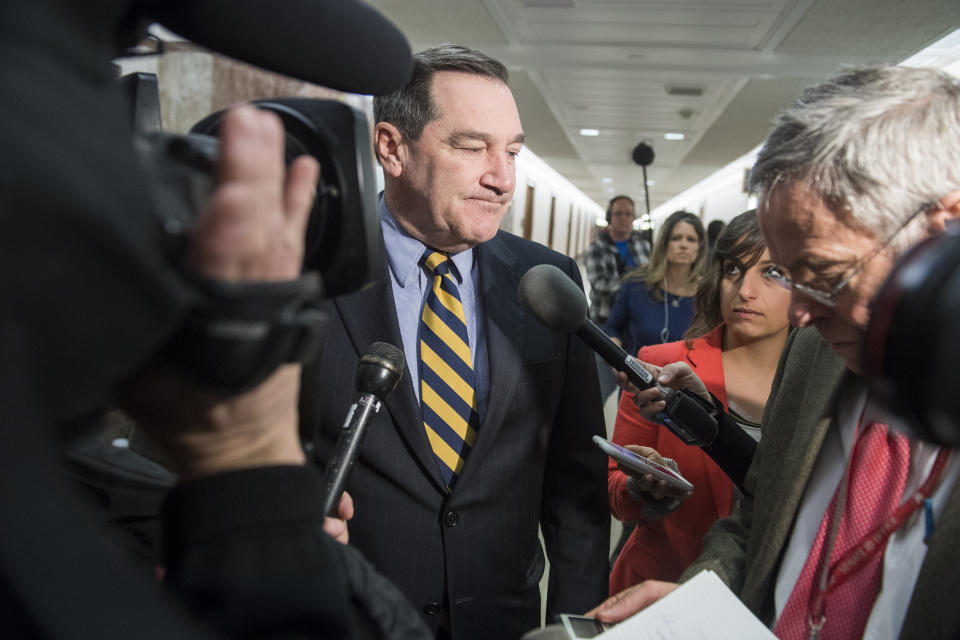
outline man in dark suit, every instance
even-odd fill
[[[751,171],[752,186],[760,195],[758,215],[772,258],[780,265],[766,275],[794,291],[790,311],[793,324],[813,328],[797,331],[786,348],[763,421],[763,437],[745,482],[747,496],[707,535],[704,552],[680,579],[712,568],[779,637],[860,638],[955,638],[960,636],[960,614],[953,597],[960,585],[960,559],[956,543],[960,522],[960,466],[948,450],[898,433],[897,418],[867,394],[861,375],[870,304],[900,254],[960,217],[960,82],[944,73],[928,69],[881,67],[851,70],[806,91],[797,103],[783,112]],[[617,620],[676,588],[675,584],[647,582],[624,592],[598,608],[598,618]],[[895,508],[912,504],[924,507],[901,517]],[[818,587],[825,578],[829,587],[822,594]]]
[[[538,524],[551,562],[547,614],[582,611],[605,595],[609,533],[603,458],[590,439],[604,431],[594,356],[577,338],[548,331],[520,306],[517,282],[532,265],[552,263],[581,283],[574,260],[497,229],[515,190],[515,163],[524,135],[503,64],[477,52],[450,44],[416,54],[413,76],[403,90],[375,102],[375,144],[386,182],[379,207],[387,255],[384,280],[367,290],[329,301],[330,325],[317,366],[305,368],[301,397],[303,431],[315,437],[319,462],[328,459],[354,392],[352,381],[358,358],[372,341],[386,341],[405,348],[406,374],[371,425],[348,486],[356,506],[349,539],[412,600],[439,637],[511,639],[540,624],[539,582],[545,567]],[[445,348],[426,324],[425,310],[458,319],[460,361],[447,367],[419,361]],[[429,300],[438,281],[456,293],[439,307]],[[424,258],[437,251],[449,274],[439,280]],[[453,387],[462,392],[442,410],[431,404]],[[464,410],[463,421],[452,417],[452,407]],[[464,442],[450,435],[461,430]]]

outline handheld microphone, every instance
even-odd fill
[[[361,357],[356,371],[355,384],[359,396],[349,409],[336,444],[334,453],[326,467],[323,479],[324,492],[323,499],[323,513],[327,516],[336,517],[336,510],[348,476],[352,468],[364,436],[369,419],[380,410],[384,398],[395,389],[404,371],[405,359],[402,350],[388,343],[373,342]]]
[[[702,399],[687,391],[668,388],[657,384],[653,377],[636,358],[628,354],[611,340],[598,326],[587,318],[587,302],[583,291],[561,270],[553,265],[541,264],[529,269],[519,283],[519,297],[524,306],[546,327],[559,332],[574,333],[613,367],[626,374],[631,383],[640,390],[657,386],[667,407],[663,410],[653,417],[688,445],[707,446],[716,438],[719,426]]]

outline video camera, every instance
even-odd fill
[[[872,396],[906,421],[914,436],[943,445],[954,447],[960,446],[960,377],[957,366],[960,361],[960,333],[956,329],[960,307],[960,224],[951,221],[944,232],[922,242],[904,255],[881,288],[873,304],[864,353],[864,370]]]
[[[239,284],[206,280],[184,271],[200,294],[200,302],[165,351],[164,358],[209,388],[229,395],[254,387],[283,362],[305,362],[313,355],[323,318],[316,305],[320,299],[354,292],[372,281],[382,262],[369,125],[363,112],[339,101],[298,98],[255,100],[252,104],[276,114],[284,125],[286,141],[285,156],[287,163],[306,153],[317,159],[321,168],[316,198],[308,220],[302,278],[294,282]],[[190,233],[215,185],[214,171],[218,148],[217,133],[225,112],[215,112],[194,125],[188,135],[162,131],[157,78],[154,74],[136,73],[119,78],[132,107],[134,146],[151,179],[154,202],[170,259],[182,267]]]

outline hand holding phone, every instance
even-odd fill
[[[694,487],[676,471],[634,453],[626,448],[611,442],[594,434],[593,441],[602,451],[622,465],[640,474],[650,474],[655,478],[664,482],[669,487],[687,492],[693,491]]]

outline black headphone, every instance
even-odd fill
[[[609,225],[612,221],[612,206],[616,201],[621,200],[628,200],[635,208],[635,203],[633,199],[626,195],[620,194],[622,195],[617,195],[610,199],[605,214],[606,220]]]
[[[960,333],[956,328],[960,313],[960,222],[950,222],[946,231],[922,242],[904,255],[881,288],[873,304],[864,351],[864,371],[872,397],[906,421],[913,436],[947,446],[960,446]]]

